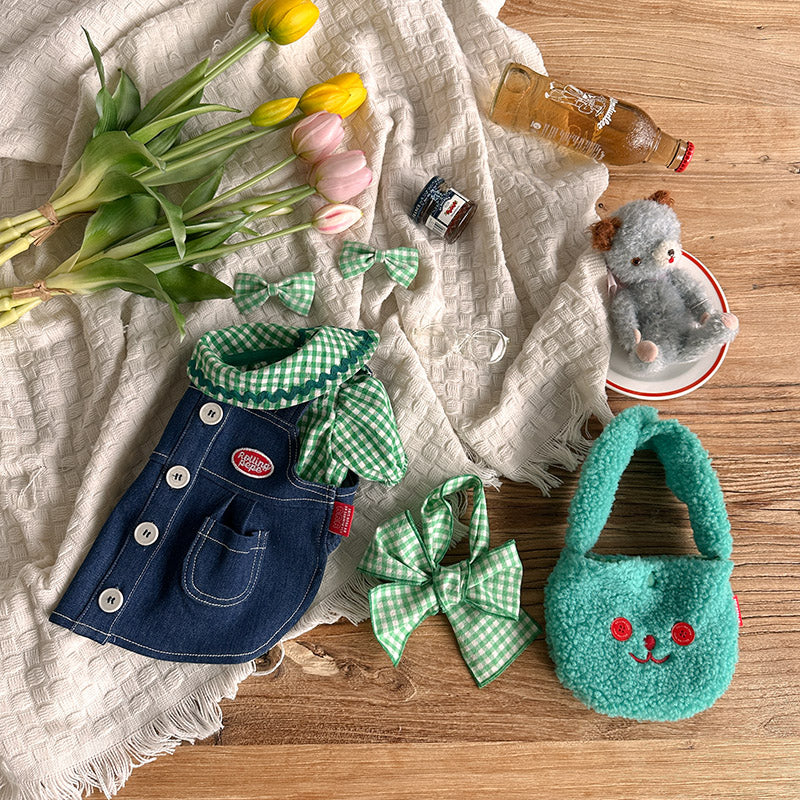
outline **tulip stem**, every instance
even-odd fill
[[[194,84],[159,113],[155,119],[165,118],[175,111],[220,74],[258,45],[269,38],[268,34],[253,33],[249,36],[207,71],[203,78]]]
[[[0,328],[6,327],[14,323],[35,307],[44,301],[38,298],[33,300],[27,301],[11,309],[0,314]]]
[[[28,250],[33,243],[34,239],[29,235],[23,235],[0,252],[0,266],[12,258]]]
[[[230,122],[199,135],[181,144],[174,147],[165,154],[164,159],[168,164],[175,159],[195,152],[206,145],[216,141],[230,134],[249,128],[251,124],[248,117],[243,119]],[[280,129],[294,123],[298,117],[294,116],[270,126],[265,126],[259,130],[264,133]]]
[[[293,154],[292,155],[268,169],[256,175],[252,178],[213,198],[206,203],[193,209],[188,213],[184,215],[184,219],[190,219],[213,207],[217,207],[223,201],[228,199],[260,182],[297,159],[297,155]]]

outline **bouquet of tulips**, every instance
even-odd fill
[[[308,88],[300,98],[282,98],[263,103],[251,113],[182,142],[181,135],[185,122],[201,114],[237,111],[224,105],[201,103],[204,87],[253,48],[268,40],[284,46],[304,36],[317,20],[320,11],[308,0],[260,0],[251,11],[254,32],[211,66],[207,59],[152,97],[143,107],[134,81],[122,70],[114,93],[108,89],[101,56],[86,33],[102,84],[96,98],[98,121],[82,153],[43,207],[0,220],[0,264],[47,239],[70,217],[90,214],[80,248],[46,277],[29,285],[0,290],[0,327],[8,326],[37,306],[60,294],[90,294],[114,287],[161,300],[169,306],[182,335],[185,321],[178,307],[182,303],[233,296],[232,288],[195,267],[240,249],[312,227],[324,233],[340,233],[361,217],[361,210],[345,203],[371,183],[372,175],[360,150],[334,154],[344,135],[342,120],[363,103],[367,94],[357,73],[345,73]],[[292,124],[292,154],[233,188],[219,192],[226,161],[242,146]],[[291,213],[297,203],[316,193],[327,202],[306,221],[263,234],[251,227],[259,220]],[[312,164],[306,183],[246,197],[241,195],[298,159]],[[161,190],[174,185],[172,199]],[[239,241],[227,243],[235,233]]]

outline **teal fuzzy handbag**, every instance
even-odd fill
[[[604,714],[641,720],[662,721],[684,719],[708,708],[724,693],[732,678],[738,655],[738,612],[730,584],[732,539],[722,493],[708,456],[696,435],[673,419],[659,419],[656,409],[638,405],[621,412],[596,440],[586,460],[570,508],[565,546],[545,588],[546,639],[559,680],[584,704]],[[607,521],[621,476],[636,449],[653,449],[664,466],[668,486],[687,507],[699,556],[640,556],[602,555],[590,552]]]

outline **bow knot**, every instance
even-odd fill
[[[310,311],[315,292],[315,278],[313,272],[301,272],[275,283],[269,283],[258,275],[251,273],[238,273],[235,278],[234,287],[234,302],[241,313],[245,313],[259,307],[271,297],[276,297],[290,310],[305,317]]]
[[[365,244],[346,240],[343,245],[339,258],[339,268],[344,278],[348,279],[363,273],[377,263],[383,263],[389,276],[397,283],[406,288],[410,285],[418,271],[419,259],[418,251],[410,247],[401,247],[383,250],[373,248]]]
[[[466,599],[470,573],[470,566],[468,561],[463,561],[453,565],[444,567],[437,567],[432,576],[432,586],[442,612],[447,613]]]
[[[489,531],[483,487],[477,476],[467,475],[450,479],[428,496],[421,509],[423,525],[420,531],[408,512],[389,520],[379,527],[359,567],[361,571],[390,582],[375,587],[368,593],[374,634],[397,666],[410,633],[427,617],[442,611],[451,623],[460,649],[469,669],[479,686],[484,686],[500,674],[539,634],[540,628],[520,607],[522,565],[513,540],[489,551]],[[452,542],[455,516],[449,497],[468,488],[473,489],[473,507],[469,528],[470,557],[455,564],[442,567],[441,562]]]

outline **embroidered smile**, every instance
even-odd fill
[[[647,663],[648,661],[652,661],[658,664],[664,663],[670,656],[668,653],[664,658],[660,659],[654,657],[652,652],[648,651],[646,659],[641,659],[631,652],[629,654],[633,659],[639,663]]]

